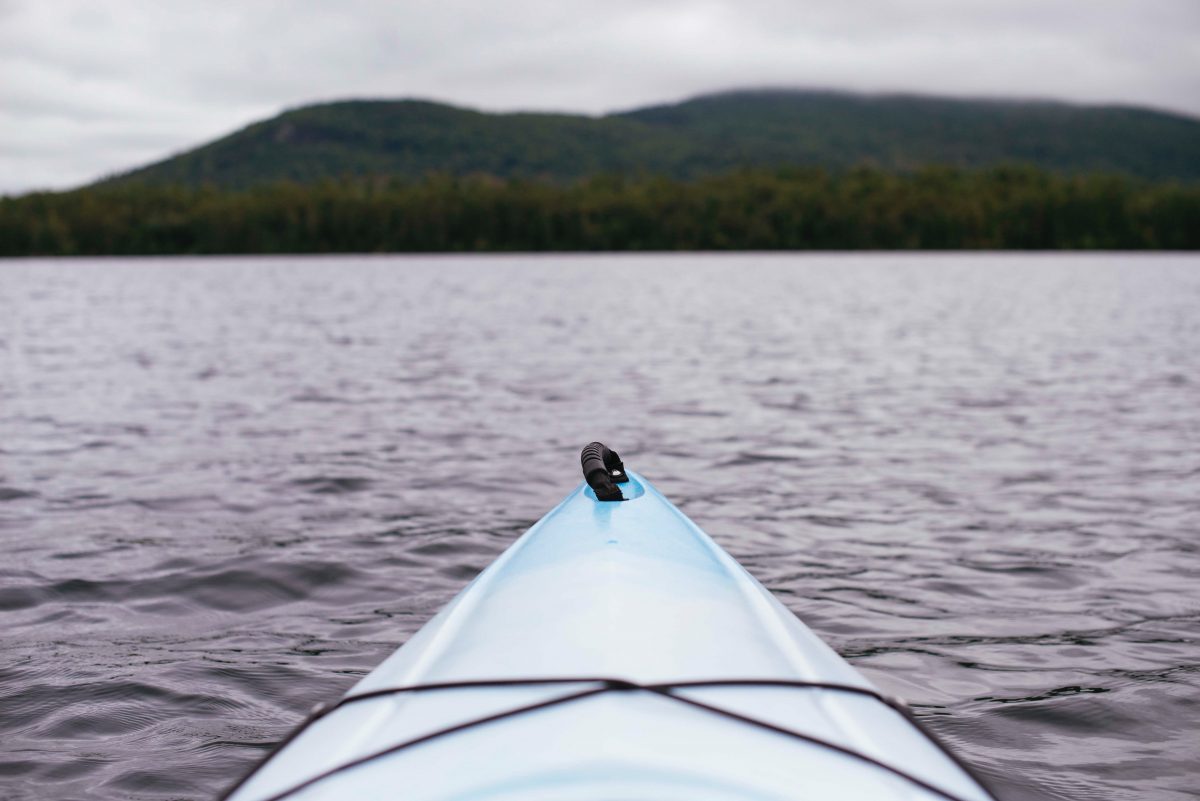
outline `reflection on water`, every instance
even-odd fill
[[[596,438],[610,443],[881,687],[909,698],[920,715],[1013,799],[1189,799],[1200,784],[1200,591],[1200,261],[1191,256],[678,256],[629,257],[375,258],[0,262],[0,631],[0,785],[4,798],[207,799],[259,756],[315,702],[334,698],[405,639],[576,482],[578,447]]]

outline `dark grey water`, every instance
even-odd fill
[[[1192,256],[686,256],[636,257],[378,258],[0,262],[0,796],[9,799],[206,799],[225,786],[318,701],[334,698],[395,648],[576,482],[578,447],[597,437],[612,444],[839,650],[886,689],[899,694],[1012,799],[1179,799],[1200,797],[1200,259]]]

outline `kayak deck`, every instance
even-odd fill
[[[623,502],[601,502],[584,483],[518,540],[408,642],[354,688],[348,697],[379,692],[378,696],[341,706],[304,730],[232,793],[234,801],[264,801],[348,762],[468,722],[528,705],[548,704],[542,708],[434,737],[310,783],[289,799],[580,799],[877,799],[992,798],[969,774],[898,711],[872,695],[878,692],[643,478],[630,472]],[[865,692],[774,685],[689,687],[672,690],[678,695],[767,725],[754,725],[644,689],[611,689],[553,705],[553,700],[602,688],[587,677],[606,677],[644,685],[735,679],[842,684]],[[439,683],[547,677],[581,679],[571,684],[484,686],[389,694],[383,690]],[[828,743],[836,748],[784,735],[770,726]],[[934,789],[927,789],[868,760],[896,769]]]

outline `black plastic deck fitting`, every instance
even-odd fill
[[[615,485],[629,481],[624,466],[617,453],[599,442],[592,442],[583,448],[581,455],[581,463],[584,479],[594,491],[599,501],[624,501],[620,488]]]

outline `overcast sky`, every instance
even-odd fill
[[[486,4],[439,0],[206,0],[0,0],[0,193],[67,187],[164,157],[288,108],[315,100],[354,97],[425,97],[494,110],[545,109],[600,113],[722,89],[751,86],[790,86],[968,95],[1035,97],[1142,104],[1200,115],[1200,0],[549,0],[504,0]]]

